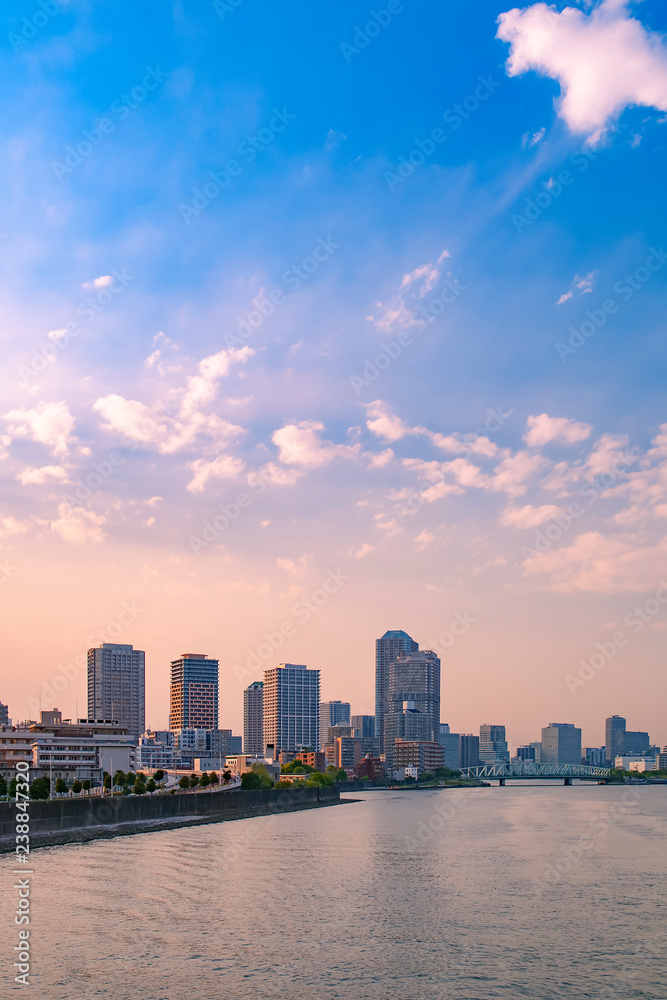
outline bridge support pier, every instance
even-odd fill
[[[572,784],[572,778],[570,777],[565,777],[564,780],[564,785],[567,786],[571,786]]]
[[[503,778],[499,778],[499,786],[505,786],[506,782],[506,780],[503,776]]]

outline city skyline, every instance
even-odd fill
[[[184,670],[188,665],[188,661],[192,661],[192,670],[206,671],[210,687],[215,691],[210,696],[208,691],[203,693],[205,702],[204,711],[209,712],[211,720],[216,715],[217,727],[243,734],[243,741],[250,731],[254,731],[252,752],[262,752],[267,740],[262,738],[262,751],[259,750],[258,731],[263,729],[263,721],[264,681],[255,681],[240,690],[238,704],[234,704],[231,699],[219,698],[217,679],[219,667],[218,661],[205,655],[188,653],[170,662],[170,675],[168,685],[173,697],[175,669],[180,681],[176,686],[179,690],[185,676]],[[602,717],[587,731],[577,728],[582,753],[585,747],[607,748],[606,761],[621,753],[643,753],[649,744],[663,747],[667,742],[662,735],[657,735],[655,730],[651,736],[648,730],[635,731],[627,730],[627,721],[625,716],[615,714]],[[536,718],[527,728],[534,739],[520,737],[511,732],[511,738],[506,739],[507,731],[512,727],[503,723],[482,723],[476,720],[467,728],[454,722],[442,720],[443,711],[450,719],[455,717],[447,712],[448,705],[442,706],[439,697],[437,703],[440,709],[439,731],[442,739],[443,731],[458,736],[474,735],[479,742],[482,738],[488,741],[486,759],[490,760],[491,749],[500,760],[507,752],[521,750],[527,745],[536,745],[538,736],[553,724]],[[352,713],[351,702],[340,699],[324,699],[321,694],[321,680],[317,680],[320,697],[316,714],[318,729],[318,746],[312,749],[321,748],[325,734],[322,733],[323,712],[330,713],[332,717],[343,720],[356,717],[360,719],[375,720],[373,713]],[[380,642],[390,636],[395,646],[397,636],[402,636],[401,645],[405,645],[405,639],[412,648],[410,654],[400,654],[398,662],[405,659],[408,663],[414,653],[416,664],[434,657],[430,650],[418,650],[419,643],[402,630],[388,630],[375,643],[375,670],[377,691],[378,651]],[[145,654],[143,650],[132,650],[132,646],[127,644],[104,644],[88,651],[86,662],[91,663],[91,654],[95,654],[96,649],[101,653],[105,645],[110,649],[116,649],[126,656],[134,654],[135,659],[138,655],[143,668]],[[287,666],[300,670],[306,670],[310,673],[322,674],[317,668],[311,668],[307,665],[279,664],[273,667],[268,667],[261,673],[271,672],[275,678],[276,669]],[[193,675],[192,679],[197,682],[196,701],[201,702],[202,698],[201,683],[202,677]],[[147,724],[144,731],[179,727],[167,726],[170,721],[169,717],[165,726]],[[415,701],[402,703],[403,710],[409,706],[413,712],[416,708]],[[76,720],[80,717],[75,713],[64,711],[62,715]],[[217,708],[219,699],[224,706],[225,718]],[[57,692],[52,691],[60,709],[61,696]],[[252,697],[256,699],[259,692],[260,715]],[[249,710],[253,717],[249,730],[247,723]],[[418,738],[427,739],[427,726]],[[621,733],[620,742],[618,737],[611,737],[612,730]],[[425,700],[423,707],[432,704],[424,693]],[[480,741],[480,758],[485,759],[482,745]],[[12,720],[14,724],[22,720],[15,715]],[[577,720],[565,725],[577,727]],[[240,707],[240,720],[231,722],[230,718],[237,719]],[[379,743],[379,752],[384,753],[384,747]],[[40,705],[40,712],[45,710],[46,704]],[[438,675],[438,695],[441,682]],[[9,709],[6,705],[2,708],[9,714]],[[140,694],[144,695],[143,681]],[[613,745],[614,750],[610,758],[610,749]],[[415,694],[413,690],[402,694]],[[390,659],[387,664],[389,675]],[[194,727],[204,729],[208,726]],[[428,730],[435,734],[435,729]],[[399,729],[395,735],[400,735]]]

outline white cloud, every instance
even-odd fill
[[[297,561],[290,558],[282,558],[280,557],[276,559],[276,567],[283,570],[296,577],[304,577],[307,573],[309,564],[313,558],[311,554],[304,553]]]
[[[417,551],[425,551],[430,547],[435,540],[435,536],[424,528],[414,539]]]
[[[92,290],[107,287],[112,283],[113,279],[112,275],[105,275],[96,278],[91,281],[83,283],[81,287],[88,290]]]
[[[443,262],[451,255],[444,249],[435,263],[431,262],[419,265],[409,272],[403,275],[398,292],[385,303],[377,302],[376,307],[379,311],[377,316],[372,314],[366,317],[379,331],[385,334],[422,325],[424,321],[406,301],[406,296],[410,296],[415,304],[433,289],[441,276]]]
[[[543,465],[544,461],[540,455],[532,454],[525,451],[521,451],[505,458],[494,470],[494,476],[490,482],[490,489],[499,492],[505,492],[509,496],[519,496],[526,492],[527,486],[527,481],[533,477]]]
[[[373,551],[375,547],[368,543],[364,543],[354,554],[354,558],[358,559],[362,559],[372,551]]]
[[[530,148],[538,144],[544,136],[546,131],[543,126],[540,130],[533,134],[525,133],[522,137],[522,146]]]
[[[315,468],[326,465],[336,457],[349,458],[359,457],[360,445],[335,445],[329,441],[323,441],[317,432],[323,429],[323,424],[316,421],[302,421],[296,424],[287,424],[273,433],[272,441],[279,449],[279,460],[285,464],[301,466],[305,468]]]
[[[228,375],[233,364],[246,364],[249,357],[256,353],[250,347],[246,346],[239,349],[224,350],[203,359],[198,366],[199,374],[187,377],[186,390],[181,403],[181,416],[188,416],[213,400],[216,395],[220,379]]]
[[[25,533],[30,530],[31,524],[27,521],[21,521],[11,516],[4,516],[0,515],[0,537],[8,537],[14,535]]]
[[[560,305],[571,298],[573,295],[573,291],[567,291],[560,296],[555,305]]]
[[[255,486],[255,481],[258,476],[268,484],[282,486],[293,486],[305,473],[295,469],[284,469],[271,461],[260,468],[256,473],[252,472],[248,474],[248,481],[251,486]]]
[[[422,433],[422,428],[411,428],[392,413],[389,405],[381,400],[376,400],[366,405],[366,425],[373,434],[390,442],[395,442],[409,435]]]
[[[31,467],[26,468],[18,474],[17,479],[24,485],[42,484],[51,480],[67,483],[69,480],[67,470],[59,466],[50,465],[37,468]]]
[[[25,437],[44,445],[55,455],[65,455],[68,451],[70,439],[75,422],[65,402],[49,403],[41,402],[35,409],[15,409],[5,414],[4,418],[8,423],[7,431],[10,438]]]
[[[166,426],[158,422],[150,409],[143,403],[133,400],[129,400],[117,394],[111,394],[97,400],[93,405],[93,410],[101,415],[106,422],[106,429],[118,432],[131,439],[143,443],[147,443],[155,441],[166,432]]]
[[[573,444],[584,440],[589,436],[592,429],[590,425],[565,418],[554,418],[544,413],[537,416],[529,416],[527,420],[527,430],[523,438],[530,447],[540,447],[548,443],[556,441],[566,444]]]
[[[557,103],[557,111],[573,132],[587,135],[589,143],[597,141],[626,107],[638,105],[667,110],[667,52],[661,35],[647,31],[639,21],[629,15],[625,0],[603,0],[589,14],[570,6],[561,12],[542,2],[523,9],[514,8],[500,15],[497,36],[511,46],[506,68],[509,76],[516,76],[532,70],[559,81],[562,93]]]
[[[594,449],[587,458],[584,468],[588,476],[592,477],[612,471],[617,475],[627,471],[633,460],[632,456],[627,454],[627,437],[616,437],[604,433],[596,444]]]
[[[667,552],[667,535],[655,545],[648,546],[635,537],[618,535],[607,537],[596,531],[591,531],[578,536],[570,545],[543,553],[525,561],[523,567],[526,573],[549,574],[553,589],[568,593],[586,591],[611,594],[619,592],[653,590],[664,569]]]
[[[500,517],[500,523],[504,525],[524,529],[534,527],[543,523],[555,517],[560,513],[560,509],[554,505],[543,505],[538,507],[534,507],[529,504],[519,508],[511,506],[506,508],[502,513]]]
[[[80,545],[90,542],[101,542],[105,536],[102,526],[105,522],[105,517],[80,507],[71,507],[68,503],[64,502],[58,505],[58,519],[51,522],[50,527],[52,531],[71,544]]]
[[[201,458],[188,463],[188,467],[194,474],[192,480],[187,484],[186,489],[191,492],[198,493],[202,492],[206,484],[214,478],[236,479],[243,470],[243,463],[240,459],[227,455],[221,455],[212,460]]]

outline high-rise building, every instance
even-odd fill
[[[517,747],[516,753],[514,761],[523,763],[524,762],[535,762],[536,757],[534,745],[525,745],[523,746]]]
[[[552,723],[542,729],[542,738],[541,763],[559,763],[580,764],[582,759],[581,746],[581,729],[572,724]]]
[[[275,747],[275,752],[305,749],[317,750],[319,746],[320,671],[308,669],[306,665],[282,664],[264,672],[264,740]]]
[[[321,751],[327,739],[328,727],[340,724],[350,726],[350,703],[336,700],[319,703],[319,731],[320,745],[317,749]]]
[[[394,766],[396,741],[400,739],[410,741],[428,741],[432,739],[432,721],[430,716],[418,710],[413,701],[404,701],[399,710],[388,713],[385,717],[383,753],[387,767],[392,770]]]
[[[586,747],[583,755],[588,765],[593,766],[604,767],[606,762],[606,747],[596,748],[590,748]]]
[[[440,733],[440,680],[441,662],[435,653],[429,650],[400,653],[389,664],[389,712],[401,712],[404,701],[414,703],[412,707],[429,718],[429,733],[426,739],[438,742]]]
[[[443,766],[455,770],[459,769],[460,765],[460,734],[456,733],[451,733],[449,724],[441,723],[439,729],[440,734],[439,739],[440,744],[443,748]]]
[[[355,730],[357,736],[364,738],[373,738],[375,735],[375,717],[371,715],[352,715],[350,721],[352,726]]]
[[[381,638],[376,640],[375,708],[375,735],[378,739],[380,750],[384,744],[384,716],[390,711],[389,698],[389,664],[400,653],[418,651],[418,643],[402,630],[387,631]]]
[[[257,681],[249,685],[244,691],[244,720],[243,749],[246,754],[263,754],[265,750],[263,724],[263,682]]]
[[[218,672],[219,664],[217,659],[209,659],[206,654],[192,653],[183,653],[180,658],[171,662],[170,725],[170,729],[196,729],[209,730],[218,728]]]
[[[461,734],[459,738],[459,744],[460,768],[477,767],[480,765],[479,752],[479,737],[472,734]]]
[[[630,731],[626,730],[623,736],[623,754],[644,754],[649,752],[650,744],[649,734],[647,732],[635,731]]]
[[[605,742],[606,760],[608,764],[612,763],[617,755],[623,753],[624,745],[624,736],[626,728],[626,719],[618,715],[614,715],[605,719]]]
[[[130,737],[136,741],[145,730],[145,653],[128,644],[103,643],[98,647],[89,649],[87,653],[87,709],[89,722],[101,721],[114,722],[127,729]]]
[[[538,741],[539,742],[531,742],[528,746],[534,750],[534,758],[536,763],[541,763],[542,744]]]
[[[0,725],[9,725],[9,713],[8,706],[0,702]]]
[[[509,762],[509,754],[505,726],[501,725],[482,724],[480,728],[479,741],[479,755],[482,764],[497,764]]]

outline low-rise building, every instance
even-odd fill
[[[439,742],[431,741],[403,740],[398,737],[395,742],[394,753],[394,769],[413,767],[417,768],[419,776],[426,771],[431,771],[443,766],[443,749]]]
[[[131,770],[136,746],[126,727],[113,722],[63,721],[60,713],[56,710],[42,714],[42,721],[30,723],[29,727],[0,727],[0,771],[9,781],[13,776],[17,761],[22,760],[30,764],[30,780],[42,776],[65,779],[68,783],[76,779],[98,781],[103,771],[113,774],[117,770]]]
[[[384,776],[384,768],[383,763],[378,756],[366,755],[360,761],[355,770],[355,776],[360,779],[366,777],[371,781],[382,779]]]
[[[624,754],[616,757],[614,763],[614,767],[627,771],[637,771],[641,772],[649,770],[657,770],[659,765],[659,760],[652,756],[644,755],[628,755]]]

